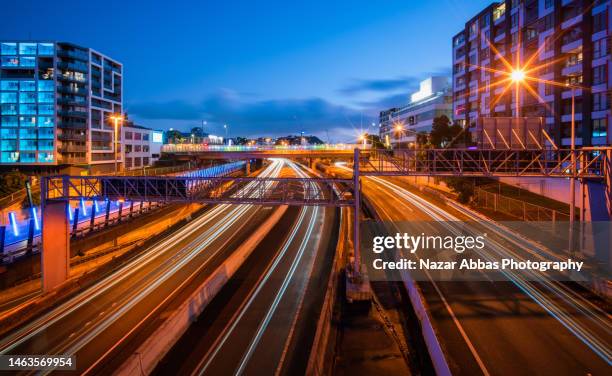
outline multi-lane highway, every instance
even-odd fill
[[[544,374],[606,374],[611,370],[612,334],[612,320],[609,314],[580,294],[562,283],[540,278],[539,282],[532,282],[535,278],[517,273],[506,273],[497,277],[502,281],[487,280],[483,275],[482,281],[419,281],[418,285],[427,303],[434,327],[440,339],[453,374],[533,374],[535,369]],[[477,222],[480,218],[462,207],[437,204],[409,190],[398,180],[371,177],[363,179],[362,188],[382,220],[412,222],[419,234],[429,221],[438,221],[456,233],[470,232],[477,234],[488,233],[488,246],[479,256],[484,259],[494,259],[504,256],[520,258],[538,253],[533,244],[490,223]]]
[[[253,205],[220,205],[214,207],[176,232],[159,241],[133,260],[84,291],[59,305],[0,340],[0,354],[75,354],[77,361],[77,372],[108,374],[120,364],[121,360],[163,320],[164,314],[183,301],[193,288],[197,286],[240,244],[264,222],[273,210]],[[278,176],[285,162],[276,159],[261,175],[266,176]]]
[[[329,274],[335,246],[335,210],[330,208],[303,207],[291,209],[292,223],[285,221],[280,228],[273,230],[261,243],[230,282],[220,293],[158,367],[156,373],[161,375],[170,373],[189,374],[299,374],[304,373],[322,302],[325,292],[324,287]],[[308,175],[290,163],[300,178]]]

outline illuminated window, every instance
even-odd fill
[[[54,91],[54,81],[50,80],[39,80],[38,83],[38,91]]]
[[[36,127],[36,117],[34,116],[20,116],[19,119],[19,123],[21,127]]]
[[[53,43],[39,43],[38,46],[38,54],[41,55],[47,55],[45,56],[53,55],[54,53],[54,47]]]
[[[20,92],[19,95],[19,102],[22,103],[36,103],[36,93],[30,92]]]
[[[17,44],[15,43],[1,43],[0,46],[0,54],[3,55],[16,55],[17,53]]]
[[[27,140],[21,139],[19,141],[19,147],[21,151],[33,151],[37,150],[37,144],[36,140],[32,140],[26,139]]]
[[[54,125],[54,118],[52,117],[44,116],[40,116],[38,119],[38,127],[53,127]]]
[[[3,139],[1,142],[1,147],[0,147],[2,151],[16,151],[17,149],[17,140],[7,140]]]
[[[493,20],[495,21],[505,15],[506,7],[505,3],[503,3],[498,6],[498,7],[494,9],[493,14]]]
[[[20,91],[35,91],[36,89],[35,81],[21,81],[20,84]]]
[[[16,116],[2,116],[1,121],[1,126],[4,127],[17,127],[18,125],[18,121]]]
[[[20,104],[19,107],[19,114],[36,114],[36,105],[34,104]]]
[[[38,131],[38,139],[54,139],[54,129],[52,128],[40,128]]]
[[[594,119],[593,122],[593,131],[592,133],[593,137],[606,137],[607,135],[607,121],[606,117],[601,119]]]
[[[26,152],[28,153],[20,153],[20,156],[19,161],[23,163],[28,163],[37,161],[35,159],[36,153],[30,152]]]
[[[41,162],[47,163],[52,162],[54,161],[54,157],[53,153],[43,152],[39,152],[38,155],[38,161]]]
[[[0,137],[3,139],[16,139],[17,137],[17,129],[15,128],[2,128],[0,131]]]
[[[19,54],[22,55],[36,55],[37,47],[36,48],[36,43],[20,43],[19,46]]]
[[[19,65],[22,67],[35,67],[35,57],[21,57],[19,60]]]
[[[5,81],[0,81],[0,89],[3,90],[10,90],[14,91],[18,90],[18,81],[11,81],[7,80]]]
[[[1,66],[4,67],[17,67],[19,64],[19,60],[17,57],[13,56],[3,56],[1,59]]]
[[[17,103],[17,93],[10,93],[4,92],[0,94],[0,103]]]
[[[19,158],[19,152],[2,152],[1,161],[1,162],[6,163],[14,163],[18,162]]]
[[[29,139],[35,140],[37,137],[37,132],[35,128],[20,128],[19,131],[19,136],[20,140],[24,140]]]
[[[38,143],[38,150],[52,151],[54,149],[53,146],[53,140],[39,140]]]
[[[1,108],[0,113],[3,115],[16,115],[17,113],[17,105],[15,104],[0,104]]]
[[[38,95],[38,102],[41,103],[53,103],[54,101],[54,93],[50,92],[39,92]]]
[[[54,107],[53,105],[45,104],[40,104],[38,107],[38,113],[41,115],[50,115],[54,114]]]

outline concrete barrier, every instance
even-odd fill
[[[171,312],[164,321],[146,341],[142,343],[139,347],[122,365],[115,374],[120,375],[150,374],[158,363],[181,337],[192,323],[240,267],[256,247],[277,223],[287,210],[287,206],[280,206],[262,225],[257,232],[252,235],[221,264],[175,311]]]
[[[331,373],[332,360],[335,354],[329,354],[330,344],[336,342],[331,340],[335,338],[332,327],[339,280],[345,255],[345,249],[346,245],[345,238],[348,227],[348,220],[346,215],[347,209],[342,207],[341,214],[340,231],[338,237],[338,241],[330,275],[328,280],[327,289],[318,322],[315,337],[312,344],[306,371],[305,375],[327,375]]]

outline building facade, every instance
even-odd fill
[[[112,171],[115,159],[113,122],[109,118],[114,114],[121,114],[123,107],[123,67],[119,62],[94,50],[66,42],[0,41],[0,142],[1,146],[0,166],[28,166],[58,170],[67,168],[106,171]]]
[[[434,118],[444,115],[452,120],[452,95],[448,78],[438,76],[436,77],[431,77],[421,82],[419,91],[412,93],[408,104],[404,106],[388,109],[380,112],[379,116],[380,132],[381,141],[387,145],[395,147],[404,147],[415,141],[417,133],[431,131]]]
[[[572,94],[575,100],[576,145],[606,145],[612,142],[609,126],[611,121],[610,104],[610,85],[611,81],[610,60],[610,27],[611,23],[610,0],[508,0],[492,4],[466,22],[464,30],[454,36],[452,41],[453,59],[453,117],[464,126],[474,127],[479,117],[543,117],[546,129],[557,145],[570,145],[571,128]],[[517,67],[523,68],[527,75],[541,81],[529,79],[525,81],[530,88],[521,85],[518,91],[518,106],[516,87],[500,83],[508,76],[495,71],[508,72]]]
[[[128,122],[122,128],[123,155],[124,167],[126,170],[137,169],[151,166],[160,158],[161,150],[163,143],[163,132],[157,131]]]

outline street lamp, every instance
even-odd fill
[[[116,114],[118,115],[114,115],[110,116],[110,119],[112,119],[114,123],[114,171],[116,175],[118,171],[118,156],[119,134],[119,122],[124,120],[123,116],[120,114]]]

